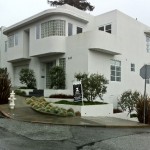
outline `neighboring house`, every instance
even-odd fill
[[[74,74],[79,72],[86,73],[99,73],[104,75],[109,81],[107,92],[104,97],[104,100],[115,103],[118,96],[123,92],[130,89],[139,91],[143,93],[144,87],[144,80],[139,75],[140,68],[145,64],[150,63],[150,27],[147,26],[117,10],[112,11],[98,16],[93,16],[83,11],[77,9],[68,5],[64,5],[53,9],[49,9],[15,24],[5,29],[4,34],[8,36],[8,49],[6,53],[7,57],[7,61],[11,64],[8,69],[11,73],[11,77],[14,86],[21,86],[19,79],[19,73],[22,68],[29,68],[34,70],[36,77],[38,89],[42,89],[49,88],[49,69],[53,66],[58,65],[63,66],[66,73],[66,89],[72,90],[72,84],[74,80]],[[148,82],[147,87],[148,93],[150,93],[150,85]]]
[[[6,28],[2,26],[1,28],[0,26],[0,68],[2,68],[7,67],[8,63],[7,62],[6,56],[7,48],[7,36],[3,34],[3,30]]]

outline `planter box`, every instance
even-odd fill
[[[60,107],[66,109],[72,108],[75,112],[79,111],[81,114],[81,116],[94,116],[92,117],[101,116],[109,116],[113,114],[113,104],[109,104],[97,105],[93,105],[79,106],[73,105],[57,104],[52,104],[52,105]]]

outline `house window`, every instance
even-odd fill
[[[40,24],[37,24],[36,27],[36,39],[40,39]]]
[[[8,44],[10,48],[13,47],[14,47],[14,35],[10,35],[8,38]]]
[[[121,61],[113,60],[111,62],[111,69],[110,67],[111,73],[111,81],[121,81]]]
[[[14,35],[10,35],[8,38],[8,44],[9,48],[12,47],[19,45],[18,44],[18,34],[12,34]]]
[[[131,71],[135,72],[135,64],[131,63]]]
[[[111,34],[112,31],[110,30],[112,30],[111,27],[112,29],[111,24],[106,24],[108,25],[101,26],[100,25],[99,30],[104,31]]]
[[[63,69],[65,73],[66,67],[66,59],[64,58],[60,58],[59,61],[59,66],[63,68]]]
[[[78,27],[77,28],[77,34],[82,33],[82,28]]]
[[[150,36],[146,35],[146,49],[149,54],[150,52]]]
[[[65,36],[65,21],[63,20],[51,20],[47,22],[41,24],[41,38],[52,36]]]
[[[5,52],[7,52],[7,41],[5,41]]]
[[[71,36],[73,33],[72,34],[73,30],[73,25],[70,23],[68,23],[68,36]]]

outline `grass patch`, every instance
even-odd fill
[[[54,103],[59,104],[73,105],[82,105],[82,101],[80,102],[71,102],[66,100],[62,100]],[[96,102],[98,101],[93,102],[89,101],[84,101],[84,105],[101,105],[106,104],[108,103],[100,102]]]

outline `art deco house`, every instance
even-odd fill
[[[145,64],[150,63],[150,27],[146,26],[135,19],[128,16],[117,10],[114,10],[97,16],[93,16],[83,11],[77,9],[68,5],[64,5],[54,9],[50,9],[42,12],[6,28],[3,33],[8,36],[8,49],[4,48],[3,55],[5,55],[8,63],[7,66],[11,76],[13,86],[21,86],[19,79],[19,73],[22,68],[29,68],[34,70],[36,77],[38,89],[44,89],[49,88],[49,69],[53,66],[57,65],[63,67],[66,73],[66,89],[72,90],[72,84],[74,80],[74,74],[79,72],[92,73],[99,73],[104,75],[109,81],[107,93],[104,97],[105,100],[114,103],[119,95],[126,90],[132,89],[133,90],[137,90],[143,93],[144,85],[144,80],[140,77],[139,72],[140,68]],[[147,84],[147,90],[150,94],[150,84]]]

